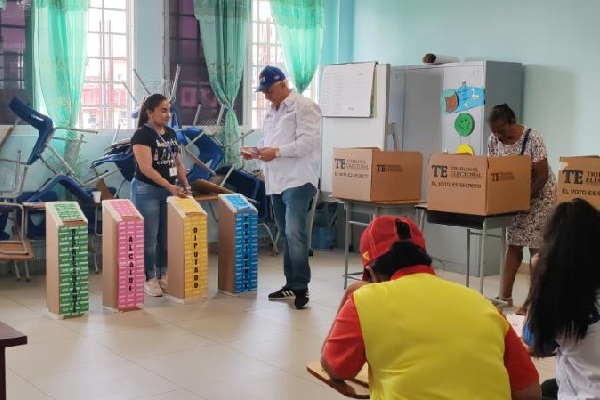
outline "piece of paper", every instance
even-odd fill
[[[476,107],[484,105],[485,101],[484,90],[483,88],[464,85],[455,90],[458,97],[458,105],[453,112],[460,112]]]
[[[368,63],[359,63],[335,65],[328,65],[323,68],[320,102],[323,117],[371,117],[371,103],[373,92],[374,75],[376,62],[370,62]]]
[[[456,91],[452,89],[445,89],[442,94],[441,101],[442,110],[447,113],[454,112],[458,106],[458,97]]]
[[[523,315],[511,314],[507,314],[506,317],[507,320],[511,325],[519,337],[522,339],[525,320],[525,316]]]

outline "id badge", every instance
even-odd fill
[[[169,170],[169,176],[171,177],[173,177],[177,176],[177,167],[170,167]]]

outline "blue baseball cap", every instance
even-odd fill
[[[286,78],[285,74],[278,67],[272,66],[267,66],[259,73],[259,85],[256,90],[258,92],[263,92],[269,89],[274,83],[284,81]]]

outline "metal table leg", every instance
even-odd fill
[[[507,245],[507,228],[502,226],[501,232],[501,236],[502,250],[501,257],[500,274],[499,281],[498,298],[502,298],[502,291],[504,275],[505,272],[504,269],[506,259]]]
[[[484,217],[479,246],[479,274],[480,280],[479,287],[479,291],[483,294],[484,275],[485,267],[484,269],[485,257],[485,245],[487,230],[487,219]]]
[[[424,235],[424,227],[426,214],[426,210],[424,209],[419,209],[421,210],[415,209],[415,213],[419,213],[419,219],[418,217],[419,223],[419,228],[422,234]]]
[[[466,286],[469,287],[470,273],[470,258],[471,240],[470,242],[471,236],[471,231],[468,227],[467,230],[467,250],[466,271]]]
[[[344,253],[344,290],[347,286],[348,276],[349,250],[350,243],[351,237],[351,226],[349,221],[351,212],[351,205],[347,203],[344,203],[345,219],[345,224]]]

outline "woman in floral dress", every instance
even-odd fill
[[[530,211],[517,214],[507,230],[507,237],[508,247],[505,261],[502,288],[499,298],[513,306],[512,292],[516,274],[523,260],[523,248],[528,247],[531,256],[536,255],[541,244],[541,236],[543,227],[548,216],[555,204],[556,192],[556,179],[548,163],[546,146],[540,134],[534,130],[516,122],[516,116],[512,109],[505,103],[492,108],[488,118],[488,123],[493,134],[489,137],[487,151],[489,156],[504,156],[527,155],[531,157],[532,164],[531,179],[531,206]],[[518,310],[520,314],[526,313],[526,307]]]

